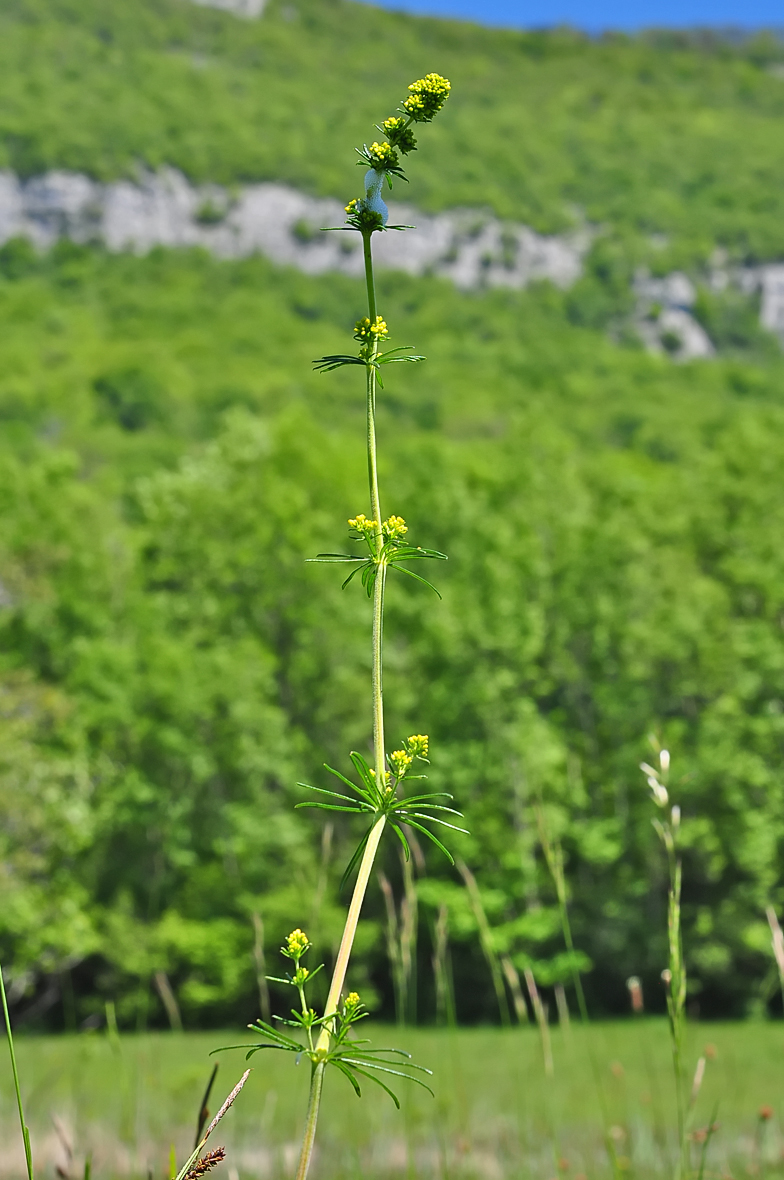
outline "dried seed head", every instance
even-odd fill
[[[218,1112],[212,1121],[203,1138],[204,1143],[233,1104],[239,1094],[244,1086],[252,1070],[248,1069],[226,1099]]]
[[[666,789],[659,779],[659,772],[645,762],[641,762],[640,768],[646,776],[648,785],[650,787],[654,801],[658,807],[663,808],[668,804],[668,794]]]
[[[218,1147],[215,1150],[208,1152],[196,1162],[190,1170],[185,1175],[184,1180],[197,1180],[225,1159],[225,1147]]]
[[[704,1076],[706,1064],[706,1058],[702,1055],[698,1060],[693,1080],[691,1095],[691,1102],[694,1103],[699,1095]]]
[[[633,1013],[641,1013],[644,1009],[643,993],[641,983],[638,977],[634,976],[627,979],[627,987],[629,991]]]

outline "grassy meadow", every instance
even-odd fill
[[[434,1096],[401,1090],[401,1112],[380,1092],[363,1094],[361,1105],[340,1076],[330,1076],[315,1175],[322,1178],[373,1176],[510,1178],[599,1177],[612,1175],[604,1142],[604,1125],[616,1147],[619,1171],[637,1176],[671,1175],[675,1149],[670,1056],[664,1021],[645,1019],[552,1030],[554,1076],[544,1076],[538,1033],[534,1027],[443,1030],[371,1028],[374,1043],[405,1046],[417,1061],[432,1067]],[[94,1174],[107,1178],[117,1175],[167,1177],[172,1142],[180,1159],[190,1150],[198,1108],[211,1067],[210,1050],[238,1039],[235,1032],[139,1034],[112,1038],[100,1033],[20,1039],[18,1046],[34,1148],[41,1173],[67,1166],[65,1139],[73,1150],[70,1175],[81,1175],[85,1154],[91,1154]],[[764,1023],[691,1024],[686,1053],[692,1064],[707,1050],[707,1069],[693,1117],[695,1166],[701,1132],[717,1116],[705,1174],[710,1177],[772,1176],[782,1171],[781,1072],[784,1055],[784,1029]],[[215,1139],[226,1146],[229,1179],[290,1176],[295,1161],[308,1071],[273,1052],[252,1058],[252,1078]],[[4,1175],[23,1173],[9,1079],[2,1071],[1,1090]],[[242,1053],[223,1054],[211,1108],[243,1069]],[[605,1123],[589,1054],[593,1054],[606,1108]],[[760,1122],[760,1108],[772,1106],[771,1120]]]

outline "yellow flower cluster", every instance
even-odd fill
[[[451,85],[449,81],[436,73],[431,73],[424,78],[416,81],[409,86],[409,95],[403,103],[403,108],[410,117],[416,122],[430,122],[443,107],[449,96]]]
[[[371,343],[375,340],[385,340],[388,336],[388,326],[379,314],[372,322],[368,316],[356,321],[354,332],[354,338],[364,343]]]
[[[405,750],[395,750],[389,756],[389,762],[396,779],[400,780],[406,773],[414,761],[414,757]]]
[[[354,198],[345,207],[348,224],[359,230],[373,230],[383,228],[384,220],[382,215],[379,211],[368,207],[367,202],[361,198]]]
[[[376,533],[376,525],[375,521],[367,519],[364,514],[360,514],[355,518],[349,518],[348,523],[350,528],[366,537],[374,536]]]
[[[346,997],[344,1003],[344,1007],[346,1011],[355,1011],[360,1006],[361,1002],[359,994],[352,991]]]
[[[429,747],[429,739],[428,735],[417,734],[407,738],[405,744],[407,752],[413,757],[427,758]]]
[[[406,535],[408,528],[403,517],[392,515],[382,524],[382,531],[385,536],[391,539],[398,539]]]
[[[282,949],[282,953],[291,958],[297,960],[309,949],[310,945],[308,937],[301,929],[298,928],[287,936],[285,944]]]
[[[382,126],[392,145],[406,155],[416,148],[416,140],[413,133],[407,125],[408,120],[398,116],[392,116],[383,121]]]
[[[396,152],[389,142],[382,142],[384,143],[373,142],[367,152],[367,159],[371,167],[378,171],[382,171],[399,167],[399,159]]]

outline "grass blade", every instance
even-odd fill
[[[19,1118],[24,1146],[26,1164],[28,1180],[34,1180],[32,1155],[29,1132],[25,1120],[16,1060],[13,1037],[2,971],[0,966],[0,992],[10,1057]]]

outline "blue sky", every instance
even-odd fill
[[[776,26],[784,30],[784,0],[639,0],[624,4],[619,0],[383,0],[382,6],[418,13],[466,18],[490,24],[519,28],[538,27],[565,22],[591,32],[607,29],[633,30],[649,26],[689,27],[694,25],[751,28]]]

